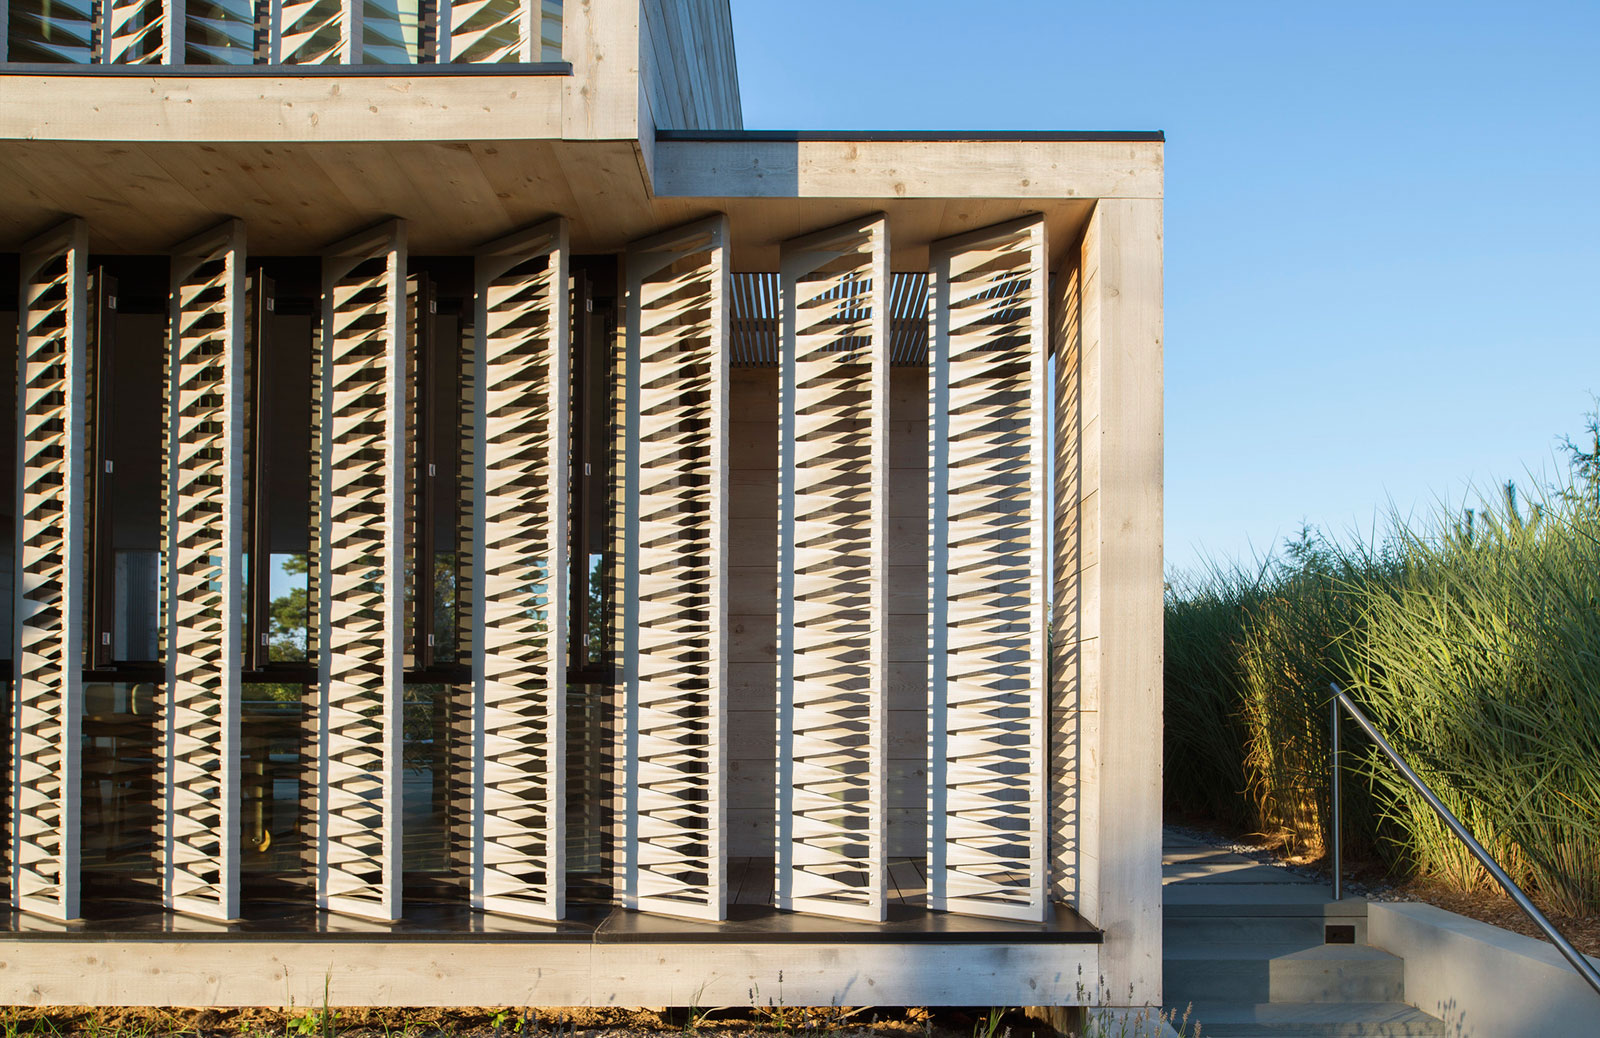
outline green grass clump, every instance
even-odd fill
[[[1530,506],[1519,504],[1513,488],[1487,507],[1459,515],[1442,511],[1430,525],[1394,523],[1395,533],[1382,546],[1331,544],[1307,530],[1279,559],[1254,571],[1214,569],[1200,579],[1170,584],[1166,603],[1168,807],[1177,815],[1270,836],[1291,853],[1312,860],[1325,854],[1328,841],[1328,683],[1348,689],[1405,757],[1518,881],[1563,913],[1600,912],[1600,512],[1594,455],[1574,450],[1575,479]],[[1464,891],[1486,886],[1489,878],[1425,805],[1352,727],[1344,737],[1354,761],[1346,782],[1346,845],[1356,857],[1369,853],[1402,875],[1423,875]]]

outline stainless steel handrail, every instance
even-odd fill
[[[1332,896],[1335,901],[1342,898],[1342,860],[1339,710],[1341,706],[1398,770],[1408,783],[1428,804],[1519,907],[1550,940],[1590,987],[1600,994],[1600,972],[1550,921],[1406,762],[1360,709],[1336,683],[1329,683],[1333,693],[1330,736],[1332,815]]]

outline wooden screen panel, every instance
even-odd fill
[[[1046,261],[1044,220],[1032,217],[933,243],[930,256],[929,852],[929,906],[957,912],[1041,920],[1049,910],[1047,883],[1045,622],[1046,610]]]
[[[244,614],[243,590],[244,384],[244,227],[234,219],[178,247],[173,256],[167,386],[168,442],[164,470],[166,684],[162,712],[162,849],[164,901],[169,908],[225,920],[239,916],[240,675]]]
[[[71,219],[24,246],[21,257],[18,352],[17,578],[15,582],[15,668],[12,721],[10,858],[12,903],[16,908],[64,920],[78,916],[79,888],[82,683],[85,564],[87,331],[87,229],[82,220]]]
[[[886,914],[886,751],[889,336],[888,218],[880,215],[784,243],[781,254],[778,616],[777,621],[777,821],[775,906],[781,908],[881,921]]]
[[[113,64],[161,63],[167,60],[164,37],[168,16],[168,0],[100,0],[102,62]]]
[[[351,55],[358,54],[361,37],[361,0],[273,0],[269,36],[269,62],[275,64],[323,64],[354,63]]]
[[[624,803],[619,833],[620,900],[630,908],[719,920],[726,915],[724,723],[726,696],[727,303],[729,292],[727,217],[718,216],[634,244],[627,250],[627,424],[623,738]]]
[[[476,261],[475,485],[482,489],[474,519],[474,711],[478,721],[474,735],[472,902],[479,909],[557,920],[564,914],[565,882],[567,555],[568,257],[566,221],[557,220],[482,247]]]
[[[405,231],[403,222],[393,221],[327,249],[323,263],[320,515],[319,693],[318,904],[331,910],[384,919],[400,917],[402,677],[401,654],[403,509],[397,497],[406,485],[401,447],[404,422]]]
[[[542,7],[540,0],[444,0],[439,5],[438,62],[469,63],[536,62],[541,61]]]

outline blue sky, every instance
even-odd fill
[[[1166,551],[1169,568],[1192,569],[1204,555],[1247,558],[1273,548],[1307,520],[1333,533],[1371,529],[1377,511],[1422,512],[1508,479],[1555,472],[1558,435],[1578,433],[1600,381],[1600,3],[1227,4],[810,0],[803,4],[732,0],[746,127],[792,129],[1160,129],[1166,131]]]

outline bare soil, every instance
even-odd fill
[[[144,1038],[234,1036],[242,1038],[669,1038],[733,1038],[748,1035],[776,1038],[1054,1038],[1055,1032],[1043,1023],[1009,1010],[991,1033],[986,1010],[929,1009],[900,1007],[809,1007],[628,1009],[571,1007],[335,1008],[330,1022],[322,1019],[320,1008],[280,1010],[269,1009],[34,1007],[0,1007],[0,1035],[4,1038]]]

